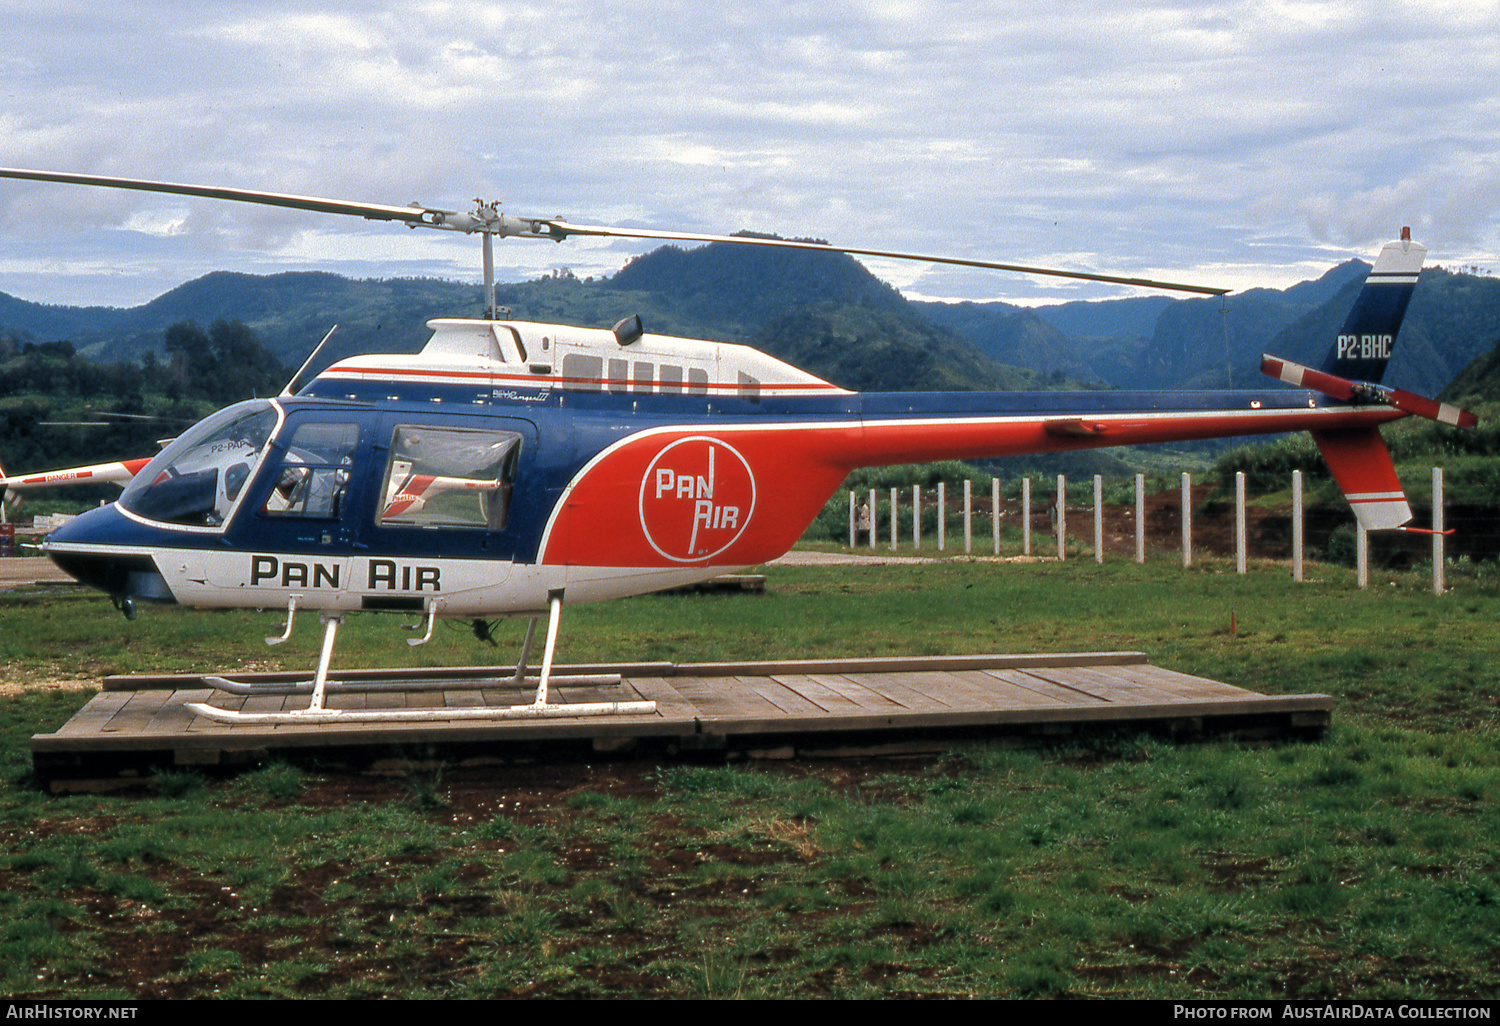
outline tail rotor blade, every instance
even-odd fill
[[[1275,357],[1263,355],[1261,369],[1264,374],[1297,387],[1306,388],[1343,401],[1384,404],[1407,413],[1465,429],[1475,428],[1479,421],[1475,414],[1407,390],[1363,382],[1356,382]]]
[[[1461,428],[1470,429],[1477,427],[1478,421],[1477,415],[1449,404],[1401,389],[1391,388],[1386,396],[1390,405],[1409,413]]]

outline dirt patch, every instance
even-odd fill
[[[55,565],[50,559],[38,557],[18,557],[0,557],[0,590],[39,584],[72,584],[73,578]]]
[[[1191,488],[1193,552],[1223,557],[1236,554],[1234,502],[1208,501],[1213,486],[1199,485]],[[1170,489],[1145,497],[1145,543],[1148,552],[1182,551],[1182,506],[1180,489]],[[1247,505],[1246,514],[1247,551],[1255,559],[1286,559],[1291,557],[1291,528],[1289,515]],[[1134,557],[1137,520],[1134,506],[1104,506],[1102,518],[1102,531],[1105,555]],[[1068,536],[1091,548],[1093,544],[1093,506],[1069,506],[1067,512]],[[1046,516],[1034,517],[1033,533],[1040,529],[1049,533],[1053,530]]]
[[[226,871],[184,872],[183,865],[148,856],[133,859],[129,870],[160,885],[158,898],[110,893],[103,879],[54,887],[50,896],[84,910],[97,956],[90,961],[88,982],[144,999],[210,997],[259,977],[268,996],[350,993],[368,996],[400,995],[419,982],[454,979],[483,970],[469,946],[478,943],[511,955],[538,945],[557,954],[582,941],[563,932],[582,933],[596,948],[620,951],[620,961],[596,978],[597,984],[647,996],[674,993],[658,972],[632,977],[627,962],[653,939],[679,943],[667,926],[688,904],[706,925],[727,922],[777,878],[777,867],[803,863],[806,831],[793,821],[758,821],[745,837],[712,835],[675,814],[639,818],[633,826],[639,869],[624,872],[608,839],[576,829],[582,808],[618,798],[658,799],[665,785],[654,760],[595,765],[568,763],[472,768],[423,764],[406,777],[343,774],[309,776],[306,791],[285,804],[318,811],[354,804],[413,804],[418,791],[434,795],[424,816],[463,828],[465,853],[414,850],[372,861],[333,860],[304,866],[254,899],[255,888]],[[534,831],[530,844],[558,874],[546,883],[526,883],[495,867],[496,857],[519,846],[513,834],[482,828],[503,822]],[[822,777],[858,786],[889,774],[889,764],[872,760],[825,767]],[[42,999],[75,994],[79,980],[43,971],[27,994]],[[43,832],[108,834],[113,821],[49,819]],[[565,983],[539,980],[512,996],[572,993]],[[0,870],[0,888],[18,887],[16,874]],[[483,942],[475,936],[476,924],[499,924]],[[597,882],[594,893],[575,889],[585,879]],[[796,767],[776,766],[766,772],[802,774]]]
[[[16,697],[29,692],[64,690],[99,690],[100,679],[92,677],[83,678],[51,675],[45,672],[27,668],[15,663],[0,664],[0,697]]]

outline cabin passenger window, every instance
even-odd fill
[[[564,357],[562,365],[563,388],[573,391],[598,391],[600,388],[603,365],[602,357],[577,354],[569,354]]]
[[[688,393],[695,395],[705,395],[708,391],[708,372],[701,368],[688,368],[688,375],[689,384]]]
[[[608,388],[611,393],[622,393],[627,392],[629,372],[629,361],[624,359],[617,359],[611,358],[608,362],[609,369],[608,376]]]
[[[353,423],[303,423],[296,428],[289,444],[276,483],[263,508],[266,514],[281,516],[335,519],[342,513],[359,437],[359,426]]]
[[[683,374],[683,367],[670,364],[661,364],[660,369],[660,391],[664,393],[678,393],[682,392]]]
[[[633,364],[633,391],[649,393],[654,390],[654,376],[655,368],[653,363],[638,361]]]
[[[506,526],[521,438],[518,432],[411,426],[399,426],[394,431],[377,522],[382,526],[485,528],[498,531]]]

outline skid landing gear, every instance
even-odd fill
[[[329,671],[336,635],[345,617],[335,614],[321,614],[324,636],[309,706],[305,709],[277,712],[247,713],[219,708],[207,703],[187,703],[187,710],[224,724],[293,724],[482,721],[655,714],[656,702],[650,701],[559,704],[548,701],[553,659],[564,594],[559,590],[549,594],[549,616],[542,665],[533,702],[523,705],[484,707],[393,709],[330,709],[325,706]],[[518,685],[527,682],[527,664],[535,634],[536,618],[531,619],[512,683]],[[245,694],[252,689],[217,677],[206,681],[231,693]]]

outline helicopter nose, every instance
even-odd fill
[[[124,546],[106,540],[114,533],[110,529],[126,521],[111,507],[102,507],[85,513],[49,533],[42,543],[43,552],[61,569],[80,582],[105,592],[115,599],[117,605],[128,604],[130,599],[137,598],[153,602],[174,603],[174,598],[149,551],[131,551]]]

